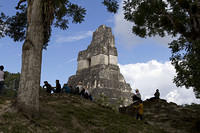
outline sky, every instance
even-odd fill
[[[92,34],[100,25],[104,24],[107,26],[112,28],[113,35],[115,36],[115,45],[118,51],[118,61],[121,73],[122,73],[127,83],[131,85],[134,92],[137,87],[139,89],[143,100],[152,97],[156,89],[160,89],[161,98],[165,99],[169,102],[174,102],[178,104],[183,104],[200,103],[200,99],[196,99],[192,89],[187,89],[183,87],[177,87],[173,82],[173,78],[176,74],[174,67],[171,64],[169,59],[171,55],[171,51],[168,47],[168,43],[174,39],[176,39],[169,36],[162,38],[157,36],[150,38],[140,38],[130,32],[133,24],[123,19],[122,1],[120,0],[120,8],[117,14],[108,13],[104,5],[98,0],[72,0],[88,10],[84,22],[80,24],[74,24],[70,23],[69,28],[65,31],[53,28],[52,31],[52,35],[47,50],[43,50],[41,79],[41,86],[46,79],[51,85],[55,86],[55,80],[59,79],[62,85],[67,82],[69,77],[75,74],[77,69],[77,62],[78,52],[86,49],[90,43],[92,38]],[[21,71],[21,62],[22,46],[23,42],[15,42],[6,36],[5,38],[0,39],[0,64],[4,65],[6,71],[14,73]],[[7,14],[12,15],[15,13],[14,7],[16,6],[18,0],[0,0],[0,12],[3,11]]]

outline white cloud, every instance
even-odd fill
[[[179,88],[174,84],[172,80],[175,75],[175,70],[174,68],[169,61],[165,62],[166,63],[161,63],[155,60],[154,60],[144,63],[140,63],[123,65],[119,65],[121,73],[123,74],[125,78],[127,83],[130,83],[131,86],[134,91],[137,87],[139,89],[144,100],[148,98],[153,97],[154,94],[156,89],[160,89],[161,98],[165,99],[169,102],[174,102],[178,104],[200,103],[200,99],[197,100],[194,95],[194,93],[192,89],[187,89],[183,87]]]
[[[124,18],[123,9],[123,0],[121,0],[120,7],[118,12],[115,16],[114,19],[114,33],[119,39],[120,43],[125,44],[129,46],[132,46],[138,44],[144,43],[144,41],[151,41],[152,43],[156,43],[161,44],[167,46],[167,44],[173,40],[174,39],[170,36],[167,36],[163,38],[158,36],[153,37],[145,39],[143,38],[141,38],[132,33],[132,27],[134,24],[134,23],[126,21]]]
[[[56,39],[56,43],[61,43],[72,42],[81,40],[86,38],[91,37],[93,32],[92,31],[88,31],[86,32],[81,32],[77,34],[79,35],[69,36],[57,36]]]
[[[73,58],[68,60],[67,59],[66,63],[70,63],[76,61],[77,59],[78,58]]]

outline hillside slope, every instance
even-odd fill
[[[169,103],[165,100],[161,99],[148,99],[143,102],[144,106],[144,121],[150,125],[161,128],[162,129],[169,133],[200,133],[200,105],[194,105],[196,104],[184,106],[179,106],[174,103]],[[121,112],[125,114],[129,114],[130,116],[134,116],[135,114],[134,107],[133,109],[134,104],[131,105],[125,108],[121,108]]]
[[[43,96],[40,99],[40,113],[39,118],[31,118],[28,113],[18,112],[10,105],[14,102],[8,98],[0,97],[0,133],[164,133],[164,131],[158,128],[145,123],[144,121],[138,121],[133,117],[129,115],[125,114],[121,114],[108,108],[104,108],[95,103],[79,97],[80,96],[76,96],[68,94],[61,94],[63,95]]]

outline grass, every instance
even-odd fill
[[[26,114],[22,112],[13,112],[9,113],[9,112],[3,114],[0,118],[0,130],[4,133],[21,133],[25,132],[27,133],[31,132],[44,133],[104,133],[163,133],[165,132],[156,127],[156,128],[146,124],[142,121],[135,120],[135,118],[125,114],[121,114],[117,112],[110,109],[104,108],[93,102],[83,99],[78,96],[71,95],[53,96],[42,96],[40,99],[40,111],[39,118],[31,118]]]

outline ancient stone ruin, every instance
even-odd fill
[[[79,52],[78,59],[78,66],[77,70],[76,75],[71,76],[68,81],[68,84],[74,86],[74,87],[79,83],[77,82],[82,81],[83,85],[88,88],[95,100],[102,100],[102,102],[107,102],[107,104],[123,105],[127,105],[131,103],[131,89],[130,85],[126,83],[124,78],[120,71],[118,64],[118,57],[117,50],[115,46],[115,42],[114,37],[112,34],[111,28],[104,26],[106,25],[101,25],[93,34],[92,41],[91,43],[86,50],[82,51]]]

